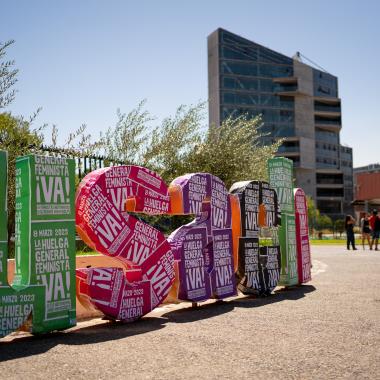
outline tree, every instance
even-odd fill
[[[261,180],[267,180],[267,161],[274,156],[283,140],[278,140],[272,144],[262,145],[262,139],[263,135],[259,132],[262,125],[260,117],[252,118],[243,115],[236,118],[228,118],[224,120],[220,126],[212,125],[208,128],[199,145],[190,159],[190,165],[194,171],[203,171],[211,173],[222,179],[228,189],[235,181],[250,180],[254,179]]]
[[[141,165],[143,158],[142,159],[148,140],[148,123],[153,120],[148,111],[144,110],[144,108],[146,101],[144,100],[138,104],[138,106],[127,114],[122,112],[118,109],[117,114],[118,119],[116,123],[115,127],[109,127],[103,140],[102,141],[100,148],[104,150],[105,156],[115,161],[121,161],[127,164]]]
[[[306,196],[307,202],[308,215],[309,233],[313,234],[314,231],[317,227],[317,219],[320,215],[319,210],[315,207],[315,203],[311,196]]]
[[[17,81],[16,75],[17,77],[18,70],[14,68],[15,60],[2,60],[6,54],[7,48],[13,44],[15,40],[11,40],[4,43],[0,43],[0,109],[2,109],[9,105],[14,99],[16,92],[16,90],[12,88]]]
[[[39,148],[42,143],[43,139],[41,128],[37,129],[31,129],[31,124],[33,120],[26,121],[21,117],[15,117],[8,113],[0,113],[0,149],[8,151],[8,227],[9,239],[14,231],[15,215],[15,171],[16,157],[28,154]]]
[[[332,221],[332,219],[328,216],[323,214],[318,216],[316,221],[318,230],[321,231],[321,230],[331,228],[333,224]]]
[[[161,125],[157,127],[152,131],[147,148],[143,155],[143,165],[151,168],[160,174],[164,180],[168,183],[180,175],[197,171],[197,170],[192,164],[192,159],[202,141],[205,127],[201,124],[204,118],[203,114],[205,103],[200,103],[194,106],[180,106],[173,117],[169,117],[164,119]],[[205,172],[207,168],[201,168],[199,171]]]
[[[335,232],[339,233],[341,238],[342,233],[345,231],[345,220],[343,219],[337,219],[334,224]]]

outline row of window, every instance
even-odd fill
[[[271,123],[293,123],[294,119],[294,110],[286,110],[270,108],[248,108],[236,107],[232,108],[228,107],[222,107],[222,112],[223,118],[230,116],[236,117],[242,115],[247,115],[249,118],[261,115],[264,122]]]
[[[320,197],[343,197],[344,195],[344,193],[343,188],[317,188],[317,196]]]
[[[299,152],[300,148],[298,144],[298,146],[288,146],[284,144],[280,146],[278,150],[278,153],[296,152]]]
[[[261,79],[241,77],[230,77],[222,76],[221,81],[221,87],[225,89],[230,89],[242,91],[265,92],[269,92],[271,93],[278,92],[297,91],[297,84],[281,84],[273,82],[273,80],[269,79]]]
[[[352,168],[352,161],[341,160],[341,165],[344,167]]]
[[[338,93],[337,78],[334,76],[325,72],[313,68],[314,91],[314,96],[329,97],[338,97]]]
[[[335,151],[334,152],[339,150],[337,145],[334,144],[324,143],[316,141],[315,146],[318,149],[322,149],[331,151]]]
[[[321,200],[317,200],[317,207],[320,212],[320,213],[325,214],[335,214],[333,213],[340,214],[342,211],[342,206],[341,201],[333,201]]]
[[[339,137],[338,133],[331,131],[324,130],[322,129],[316,128],[315,133],[315,139],[323,142],[327,142],[333,144],[338,144],[339,142]]]
[[[339,160],[337,159],[325,157],[316,157],[317,168],[338,168],[338,166]]]
[[[259,105],[267,107],[278,107],[290,109],[294,109],[294,102],[292,98],[275,96],[276,95],[264,94],[253,94],[239,93],[224,92],[222,95],[221,103],[228,104],[237,105],[241,105],[254,106]]]
[[[320,149],[316,149],[316,156],[321,158],[328,157],[332,159],[339,160],[338,152],[329,150]]]
[[[324,103],[318,102],[314,102],[314,108],[316,111],[333,112],[341,112],[341,109],[340,104],[335,106],[333,105],[327,105]]]
[[[232,34],[222,30],[221,35],[221,43],[223,44],[221,50],[221,55],[226,58],[235,59],[245,59],[255,60],[263,62],[286,64],[292,64],[292,59],[274,51]]]
[[[341,124],[341,119],[339,118],[335,119],[325,118],[319,116],[315,116],[315,124],[319,124],[332,125],[340,126]]]
[[[266,134],[267,134],[272,137],[286,137],[295,136],[295,130],[294,125],[290,124],[270,124],[266,123],[260,128],[260,132],[265,135]]]
[[[270,78],[285,77],[291,77],[293,74],[293,66],[284,66],[265,64],[260,64],[226,61],[221,61],[221,73],[225,74],[238,75],[258,77],[266,77]]]
[[[350,147],[341,146],[341,153],[345,153],[351,156],[352,156],[352,148]]]
[[[316,176],[317,182],[317,184],[343,184],[343,174],[322,173],[317,173],[317,178]]]

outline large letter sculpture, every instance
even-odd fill
[[[195,214],[196,217],[194,221],[179,228],[170,235],[168,239],[174,253],[176,262],[179,267],[179,284],[177,297],[182,300],[197,301],[203,301],[212,297],[222,299],[236,294],[236,288],[232,250],[231,209],[229,195],[224,184],[219,178],[207,173],[196,173],[182,176],[177,178],[169,186],[173,214]]]
[[[15,236],[16,268],[13,287],[7,286],[6,243],[6,222],[7,218],[6,205],[6,185],[7,173],[5,152],[0,153],[0,173],[2,180],[0,184],[1,217],[0,226],[2,244],[0,256],[2,257],[0,272],[0,336],[6,335],[23,325],[26,319],[32,314],[33,318],[32,332],[39,333],[68,328],[76,324],[75,287],[75,237],[74,204],[74,160],[30,155],[16,160],[16,213]]]
[[[289,159],[280,157],[268,160],[269,184],[276,190],[281,209],[281,226],[279,229],[279,235],[281,251],[281,268],[280,285],[288,286],[297,285],[298,283],[296,242],[296,230],[294,210],[293,179],[293,162]]]
[[[1,177],[0,186],[0,287],[8,285],[7,274],[7,267],[8,245],[7,222],[8,218],[7,207],[7,170],[8,172],[7,163],[7,152],[0,151],[0,179]],[[0,311],[0,318],[2,316]]]
[[[299,283],[305,283],[311,281],[311,262],[310,247],[308,229],[308,218],[306,197],[304,191],[300,188],[294,189],[295,209],[296,234],[297,248],[298,269]]]
[[[115,166],[94,171],[85,177],[78,188],[76,199],[77,214],[76,219],[78,232],[84,241],[92,248],[123,263],[125,270],[118,268],[89,268],[77,269],[78,295],[81,300],[88,301],[110,318],[125,321],[133,321],[151,311],[165,299],[174,281],[174,261],[170,246],[161,232],[127,213],[126,209],[149,214],[167,214],[169,210],[169,200],[167,186],[157,174],[145,168],[134,166]]]
[[[260,227],[274,228],[278,226],[280,218],[277,196],[275,190],[270,187],[268,183],[256,181],[243,181],[232,185],[230,192],[238,197],[238,204],[239,212],[234,214],[235,219],[233,223],[238,225],[234,232],[237,236],[235,247],[238,265],[236,274],[239,280],[239,288],[244,294],[248,294],[252,293],[262,295],[269,295],[277,285],[280,274],[280,248],[278,245],[264,246],[260,247],[259,242],[259,233]]]

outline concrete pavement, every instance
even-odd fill
[[[24,333],[4,340],[0,345],[0,378],[15,379],[59,378],[134,379],[214,379],[218,378],[251,379],[277,378],[286,379],[332,379],[341,378],[380,379],[380,252],[370,251],[347,251],[341,246],[312,246],[313,280],[309,284],[288,290],[278,289],[273,296],[263,299],[240,297],[219,303],[212,301],[194,309],[188,304],[163,306],[136,323],[125,325],[103,321],[99,319],[83,322],[73,329],[40,337],[31,337]]]

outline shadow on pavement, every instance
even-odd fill
[[[307,285],[281,290],[275,291],[273,295],[265,298],[258,298],[251,296],[231,300],[205,304],[195,307],[184,308],[168,312],[159,317],[144,317],[140,320],[133,323],[125,324],[118,322],[107,322],[100,324],[59,332],[36,336],[30,336],[17,338],[9,342],[0,342],[0,362],[41,354],[46,352],[58,345],[82,345],[100,343],[106,341],[117,340],[137,335],[146,333],[164,328],[167,323],[189,323],[221,315],[230,312],[236,307],[252,308],[259,307],[287,300],[297,300],[303,297],[307,294],[316,290],[314,286]]]
[[[9,342],[0,342],[0,362],[40,354],[48,351],[52,348],[58,345],[82,345],[98,343],[102,342],[122,339],[127,337],[146,333],[154,330],[158,330],[164,327],[167,320],[163,318],[149,317],[146,317],[133,323],[125,324],[118,322],[114,322],[104,323],[77,329],[40,335],[23,337],[17,338]]]
[[[235,307],[242,307],[249,308],[260,307],[271,304],[279,302],[286,300],[292,300],[294,301],[303,298],[305,294],[310,293],[316,290],[315,286],[309,285],[303,285],[299,286],[280,289],[275,291],[271,296],[260,298],[249,296],[242,298],[237,299],[230,301]]]

